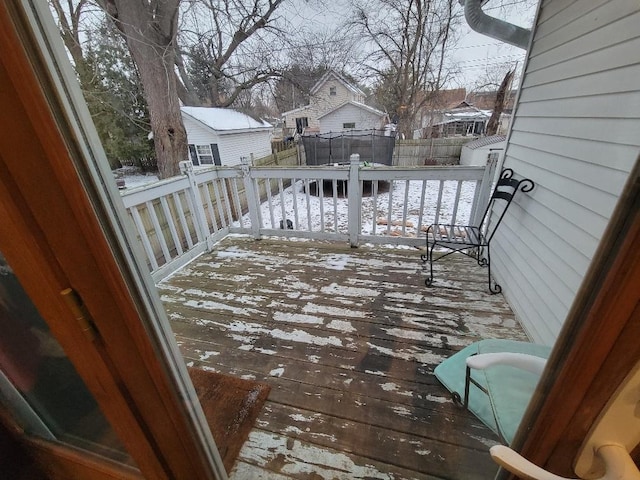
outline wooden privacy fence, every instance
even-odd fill
[[[420,139],[408,140],[397,140],[395,146],[393,157],[393,165],[401,166],[422,165],[449,165],[458,164],[461,155],[462,147],[467,143],[475,139],[474,137],[447,137],[443,138]]]
[[[230,233],[249,234],[256,238],[266,235],[347,241],[354,247],[364,242],[400,245],[423,245],[425,228],[432,223],[474,222],[487,204],[496,163],[490,161],[487,167],[440,166],[432,167],[370,167],[360,162],[358,155],[352,155],[348,166],[303,167],[253,166],[247,158],[241,166],[195,170],[190,161],[180,162],[183,176],[156,183],[147,188],[126,193],[122,197],[155,280],[163,278],[203,252],[211,249],[214,243]]]

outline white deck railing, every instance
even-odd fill
[[[230,233],[249,234],[257,238],[267,235],[348,241],[353,247],[363,243],[383,243],[397,245],[424,245],[426,227],[432,223],[477,223],[487,204],[495,167],[495,160],[484,167],[447,166],[425,167],[386,167],[361,164],[357,155],[352,155],[350,164],[318,167],[252,167],[245,161],[241,167],[215,167],[205,170],[194,171],[192,162],[181,162],[181,169],[184,176],[160,182],[151,186],[124,193],[122,197],[147,257],[154,279],[159,280],[213,246],[215,242]]]

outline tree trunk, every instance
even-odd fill
[[[179,0],[159,2],[153,11],[150,2],[143,0],[109,0],[105,3],[108,12],[118,28],[123,33],[132,56],[137,66],[143,87],[145,99],[148,105],[160,179],[179,175],[179,162],[188,159],[187,137],[181,116],[176,77],[174,70],[176,57],[176,38]]]
[[[506,94],[514,74],[514,71],[508,71],[502,81],[497,93],[494,109],[488,122],[485,134],[488,136],[495,135],[498,130],[500,117],[504,109],[504,106]]]

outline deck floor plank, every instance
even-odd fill
[[[230,478],[297,478],[492,479],[497,469],[488,456],[488,447],[498,439],[471,414],[454,406],[448,393],[433,376],[433,368],[456,351],[481,338],[527,339],[502,296],[486,292],[486,271],[461,254],[436,263],[436,287],[424,287],[425,273],[417,249],[370,247],[352,248],[335,242],[256,240],[232,235],[158,286],[180,348],[188,364],[270,383],[273,389]]]

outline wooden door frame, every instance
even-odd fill
[[[110,209],[119,207],[114,201],[114,185],[98,185],[100,162],[107,163],[92,125],[83,120],[89,116],[59,40],[48,43],[54,25],[45,1],[16,0],[0,3],[0,103],[2,107],[0,145],[0,248],[33,301],[145,477],[157,479],[189,478],[202,479],[226,477],[200,408],[183,365],[176,363],[175,346],[169,333],[153,328],[164,314],[157,309],[158,298],[140,257],[128,245],[126,227]],[[70,287],[81,300],[81,311],[87,323],[78,322],[78,309],[71,308],[60,293]]]
[[[573,469],[579,450],[593,424],[611,396],[640,360],[640,250],[640,157],[631,172],[611,219],[557,341],[539,386],[528,408],[512,446],[529,460],[556,474],[568,477],[576,476]],[[631,454],[637,464],[640,460],[640,447]],[[516,478],[503,472],[500,478]]]

